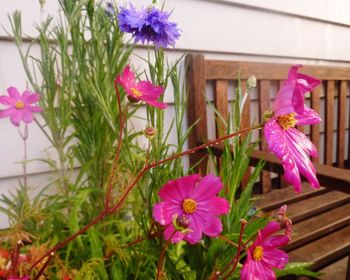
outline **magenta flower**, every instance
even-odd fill
[[[26,276],[20,277],[11,276],[7,279],[10,280],[30,280],[30,276]]]
[[[159,192],[159,196],[163,201],[154,205],[153,210],[153,216],[156,221],[165,226],[164,236],[166,240],[171,239],[172,243],[176,243],[184,239],[190,243],[194,244],[200,241],[203,233],[211,237],[217,237],[222,231],[222,224],[218,216],[228,213],[229,209],[229,204],[227,200],[217,196],[223,186],[220,178],[212,175],[208,175],[202,178],[197,174],[169,181]],[[178,230],[182,228],[185,230]]]
[[[116,83],[120,84],[124,89],[127,95],[133,100],[139,101],[141,100],[154,107],[162,109],[166,108],[167,104],[156,101],[164,91],[163,87],[154,85],[148,81],[141,81],[137,83],[135,77],[135,73],[130,70],[130,66],[127,65],[122,74],[117,76]]]
[[[0,96],[0,103],[8,107],[9,108],[0,111],[0,118],[11,116],[9,117],[14,126],[19,126],[21,119],[27,124],[33,122],[33,112],[41,112],[41,108],[37,106],[33,106],[32,103],[36,102],[40,99],[40,95],[37,93],[33,93],[27,90],[25,90],[21,96],[18,91],[15,87],[9,87],[7,91],[8,91],[9,96]]]
[[[264,135],[267,141],[269,150],[275,154],[282,162],[285,172],[284,177],[287,182],[293,185],[297,193],[301,193],[301,184],[300,173],[307,179],[313,188],[317,188],[320,186],[316,176],[316,171],[308,156],[318,157],[317,149],[308,138],[293,126],[297,125],[318,124],[321,120],[320,116],[313,110],[304,104],[304,94],[318,85],[320,81],[314,78],[297,72],[300,65],[294,65],[289,71],[288,78],[278,93],[274,105],[274,110],[273,117],[265,123],[264,130]]]
[[[288,236],[282,235],[272,235],[277,232],[282,228],[278,222],[272,221],[267,224],[262,230],[259,230],[257,239],[252,246],[248,248],[247,253],[247,258],[240,272],[241,280],[255,280],[259,279],[270,280],[276,279],[276,275],[272,268],[283,269],[288,262],[288,255],[283,251],[276,248],[287,244],[289,240]]]

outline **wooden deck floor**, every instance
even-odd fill
[[[336,191],[330,191],[324,188],[314,191],[305,183],[302,194],[296,195],[292,187],[275,190],[267,194],[258,196],[257,206],[265,212],[271,213],[284,204],[288,204],[288,214],[293,222],[293,236],[291,242],[283,248],[289,255],[290,261],[305,262],[313,262],[313,270],[324,273],[319,279],[346,280],[346,271],[350,249],[350,195]],[[304,277],[302,279],[308,279]]]

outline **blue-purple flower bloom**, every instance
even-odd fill
[[[174,46],[176,41],[180,35],[180,31],[177,26],[177,24],[168,20],[170,13],[166,12],[160,10],[155,7],[151,7],[146,9],[142,9],[138,11],[131,3],[129,8],[121,7],[118,16],[118,20],[121,31],[129,33],[135,38],[135,42],[141,41],[143,43],[154,43],[156,47],[166,47],[169,45]]]

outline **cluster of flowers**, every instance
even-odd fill
[[[274,103],[273,112],[264,125],[264,135],[267,141],[269,149],[281,160],[285,171],[285,180],[295,187],[296,193],[301,191],[300,173],[309,181],[312,187],[318,188],[319,184],[315,170],[308,156],[317,156],[317,149],[306,136],[296,129],[294,125],[317,124],[321,119],[317,113],[305,105],[304,98],[305,93],[310,91],[321,82],[317,79],[298,73],[299,64],[291,68],[287,79],[278,93]],[[198,243],[204,234],[210,237],[217,237],[223,230],[219,216],[228,213],[230,208],[229,202],[224,198],[217,196],[224,186],[219,177],[208,175],[202,178],[199,174],[195,174],[170,181],[164,185],[159,192],[160,202],[155,204],[153,208],[153,217],[160,225],[164,226],[164,238],[174,243],[184,240],[192,244]],[[259,232],[255,241],[247,250],[247,258],[241,270],[241,279],[276,279],[273,268],[283,268],[288,261],[288,255],[277,248],[289,243],[291,232],[291,221],[285,216],[286,208],[282,207],[279,213],[279,221],[271,221]],[[120,8],[118,20],[121,31],[131,33],[136,42],[152,42],[157,47],[173,46],[180,33],[176,24],[168,21],[170,14],[151,7],[137,11],[131,4],[129,8]],[[164,88],[147,81],[137,81],[135,74],[128,65],[121,74],[116,77],[115,83],[121,87],[132,102],[142,101],[151,106],[164,109],[168,106],[157,99],[163,94]],[[41,111],[40,107],[31,105],[39,100],[39,94],[25,91],[21,96],[15,87],[9,87],[7,96],[0,96],[0,103],[8,107],[0,111],[0,117],[9,117],[14,126],[19,126],[21,120],[29,124],[33,119],[33,113]],[[0,251],[0,264],[7,268],[9,255],[4,251]],[[284,234],[277,234],[284,226],[285,230]]]

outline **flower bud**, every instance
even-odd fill
[[[154,137],[156,133],[156,129],[152,127],[146,127],[144,131],[144,134],[146,138],[151,139]]]
[[[187,228],[189,227],[190,221],[184,216],[178,217],[178,215],[174,215],[173,218],[173,225],[176,230],[184,234],[188,233],[191,230]]]
[[[257,81],[255,76],[254,75],[250,75],[247,80],[247,88],[250,89],[255,88],[257,84]]]
[[[39,0],[39,2],[42,9],[46,3],[46,0]]]

